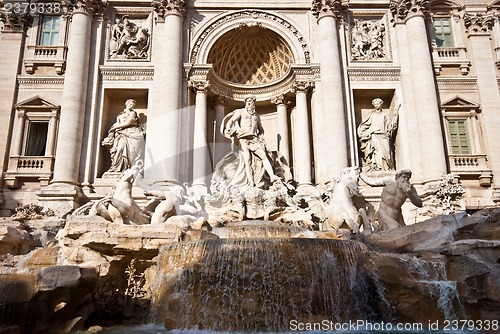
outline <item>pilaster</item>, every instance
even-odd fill
[[[470,41],[473,67],[475,67],[477,78],[477,83],[482,115],[486,152],[488,159],[488,163],[493,172],[493,191],[492,200],[496,202],[500,202],[500,151],[498,144],[500,141],[500,119],[498,116],[498,107],[500,104],[500,95],[497,82],[495,63],[496,59],[490,38],[495,16],[487,12],[467,12],[464,16],[464,21],[467,35]]]

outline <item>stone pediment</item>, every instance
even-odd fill
[[[37,95],[33,97],[32,97],[17,104],[15,105],[16,109],[31,109],[35,108],[40,109],[58,109],[61,107],[59,106],[54,104],[44,99]]]
[[[455,96],[455,97],[443,103],[442,106],[443,109],[465,109],[469,110],[474,109],[480,109],[480,105],[476,103],[463,98],[458,96]]]

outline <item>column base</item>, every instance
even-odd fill
[[[69,213],[73,210],[81,205],[85,196],[80,186],[76,185],[61,183],[56,183],[43,188],[37,193],[39,205],[54,210],[59,215],[64,215]]]

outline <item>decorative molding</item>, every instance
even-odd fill
[[[313,0],[312,3],[311,10],[313,14],[318,20],[324,17],[330,16],[331,17],[338,17],[343,9],[348,8],[348,1],[334,0]]]
[[[176,15],[184,18],[185,11],[187,6],[186,1],[182,0],[152,0],[151,4],[156,12],[157,12],[159,17],[163,20],[166,16],[171,15]]]
[[[128,81],[152,81],[154,77],[154,68],[127,68],[104,66],[100,66],[100,70],[102,77],[103,81],[121,81],[119,80]]]
[[[64,83],[64,77],[49,77],[27,76],[18,76],[17,80],[19,85],[21,86],[26,85],[63,85]]]
[[[399,68],[389,68],[385,69],[375,68],[349,68],[348,71],[349,80],[354,81],[399,81],[401,72]]]
[[[465,27],[466,27],[466,32],[469,36],[474,35],[490,35],[494,22],[494,15],[490,14],[475,12],[477,13],[466,12],[463,18]]]
[[[394,23],[403,23],[407,20],[415,16],[427,16],[429,12],[429,0],[391,0],[389,4],[389,8],[392,15]]]
[[[201,34],[195,42],[189,58],[191,63],[195,64],[201,47],[207,38],[214,30],[223,25],[225,25],[232,21],[243,18],[258,19],[260,18],[270,20],[282,26],[289,31],[296,37],[302,48],[305,60],[308,65],[310,62],[310,50],[305,39],[295,27],[288,21],[275,15],[276,14],[255,10],[242,10],[244,11],[233,12],[223,16],[203,30]]]
[[[435,79],[438,85],[438,86],[449,85],[471,86],[476,86],[477,84],[477,79],[475,78],[468,78],[454,77],[456,78],[448,77],[439,77]]]

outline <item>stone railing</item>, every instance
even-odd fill
[[[38,156],[10,156],[8,171],[3,175],[7,186],[11,188],[16,188],[18,184],[19,179],[23,179],[32,178],[39,179],[42,185],[47,185],[52,176],[54,161],[54,157]]]
[[[65,69],[65,65],[66,59],[67,48],[62,46],[42,46],[38,45],[34,46],[32,45],[27,47],[27,55],[24,64],[27,74],[33,74],[37,66],[54,66],[56,70],[57,74],[63,74]]]
[[[435,71],[436,75],[440,75],[442,67],[459,67],[462,75],[467,75],[469,72],[471,64],[467,57],[466,52],[466,48],[462,47],[444,48],[434,47],[432,53]]]
[[[492,170],[488,168],[487,161],[487,156],[484,154],[469,155],[465,155],[449,154],[449,160],[450,172],[454,174],[460,175],[479,176],[480,185],[485,186],[489,186],[491,183],[492,174]]]

